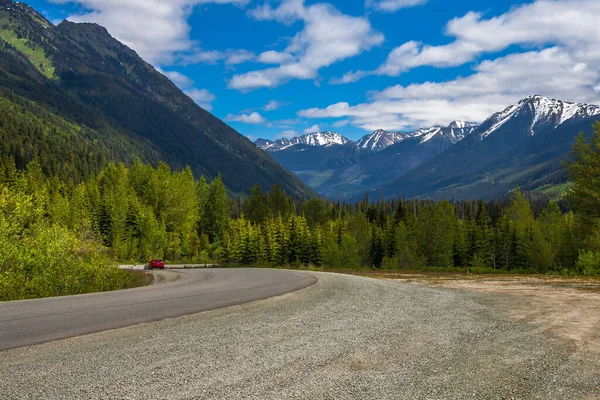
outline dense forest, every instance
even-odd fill
[[[128,278],[116,268],[117,262],[146,262],[152,258],[163,258],[172,262],[220,262],[234,265],[305,266],[346,269],[366,267],[375,268],[529,272],[536,273],[600,274],[600,124],[596,124],[594,137],[587,139],[581,134],[574,147],[572,161],[566,166],[573,183],[567,199],[560,202],[528,199],[517,187],[508,200],[489,202],[480,201],[438,202],[414,199],[372,202],[367,198],[356,204],[333,203],[320,199],[298,200],[288,195],[278,186],[264,194],[257,184],[246,197],[229,198],[220,176],[208,183],[204,178],[196,179],[190,168],[175,172],[162,162],[156,167],[137,161],[130,167],[112,163],[81,183],[45,174],[36,160],[21,171],[10,156],[0,159],[0,300],[76,293],[125,287]]]

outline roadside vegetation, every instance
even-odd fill
[[[339,269],[427,270],[441,272],[535,273],[573,275],[600,275],[600,127],[599,123],[592,138],[580,137],[574,147],[572,161],[566,166],[573,181],[567,197],[559,202],[539,199],[532,201],[517,188],[508,199],[494,202],[472,201],[453,202],[397,199],[373,203],[367,198],[357,204],[330,203],[320,199],[298,200],[286,195],[278,185],[265,194],[257,185],[246,198],[229,198],[220,176],[209,183],[203,178],[195,179],[191,170],[172,171],[164,162],[155,167],[137,161],[131,166],[110,163],[98,173],[77,184],[77,180],[45,175],[36,160],[20,171],[11,157],[0,158],[0,300],[66,295],[117,289],[140,285],[140,277],[117,268],[117,262],[146,262],[152,258],[162,258],[171,262],[220,262],[234,265]]]

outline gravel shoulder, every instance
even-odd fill
[[[0,353],[0,399],[45,398],[50,399],[427,399],[600,399],[600,361],[582,356],[580,344],[552,329],[543,329],[531,319],[515,317],[514,309],[529,308],[520,296],[397,282],[344,275],[314,273],[319,279],[318,283],[306,289],[275,298],[214,311],[69,339]]]

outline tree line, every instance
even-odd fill
[[[517,188],[506,202],[463,201],[459,202],[397,199],[373,203],[367,198],[357,204],[333,203],[317,198],[300,200],[287,195],[276,185],[265,193],[257,184],[246,197],[229,197],[220,176],[209,182],[202,177],[196,179],[189,167],[177,172],[164,163],[153,166],[136,161],[130,166],[111,163],[81,183],[45,173],[37,161],[30,162],[25,169],[19,169],[13,157],[0,157],[0,299],[80,293],[101,288],[124,287],[127,278],[115,268],[117,262],[146,262],[152,258],[161,258],[174,262],[219,262],[242,265],[296,266],[309,265],[333,268],[456,269],[478,271],[560,272],[600,274],[600,127],[599,123],[592,138],[579,137],[574,147],[572,161],[566,165],[572,180],[572,187],[565,202],[531,201]]]

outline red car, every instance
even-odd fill
[[[159,259],[153,259],[155,260],[151,260],[149,264],[148,263],[147,268],[151,270],[155,268],[163,269],[165,268],[165,264],[163,260]]]

